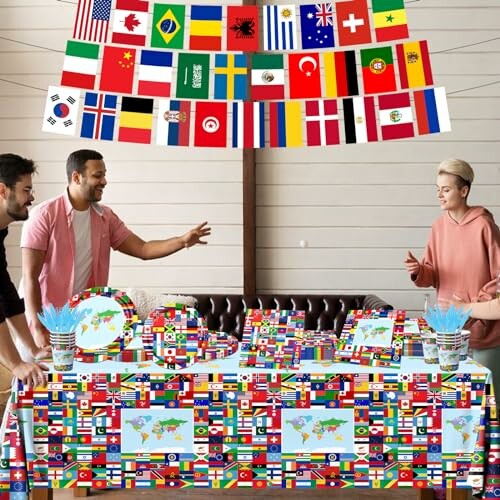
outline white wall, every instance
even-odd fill
[[[499,37],[500,7],[498,0],[423,0],[406,3],[410,29],[413,39],[428,39],[435,83],[447,87],[453,132],[411,140],[362,145],[258,151],[258,226],[257,230],[258,264],[257,285],[260,292],[375,292],[398,307],[416,311],[422,307],[424,291],[411,287],[402,263],[408,247],[420,255],[432,222],[439,214],[435,196],[435,167],[442,159],[454,156],[469,160],[475,168],[477,178],[470,197],[472,203],[486,205],[500,220],[500,207],[497,194],[500,183],[499,109],[500,84],[466,91],[462,90],[500,80],[500,39],[443,53],[447,49]],[[87,147],[100,150],[106,158],[110,181],[103,199],[140,235],[146,239],[178,234],[207,218],[214,229],[209,246],[191,249],[158,261],[144,262],[114,253],[110,284],[117,287],[138,286],[157,291],[193,293],[198,292],[241,292],[243,284],[241,151],[175,148],[86,141],[40,132],[47,86],[59,83],[66,41],[71,35],[75,4],[53,0],[0,0],[0,152],[11,151],[34,158],[40,166],[35,186],[38,201],[59,193],[65,186],[64,160],[72,150]],[[7,254],[15,280],[20,276],[19,226],[12,226]],[[50,51],[9,41],[4,38],[55,49]],[[299,247],[299,240],[307,240],[307,248]],[[29,86],[13,85],[2,79]]]
[[[406,4],[411,38],[428,39],[435,84],[447,88],[453,132],[402,141],[326,148],[310,148],[260,151],[258,155],[258,286],[261,291],[299,292],[304,291],[372,292],[379,295],[397,307],[414,311],[421,310],[426,290],[413,287],[402,264],[408,248],[421,256],[431,222],[440,215],[435,194],[435,168],[441,160],[451,157],[465,158],[474,166],[476,175],[470,198],[470,203],[486,205],[500,221],[500,181],[500,84],[463,92],[461,90],[500,80],[500,39],[470,47],[439,53],[447,49],[499,37],[500,7],[498,0],[423,0]],[[299,246],[301,239],[307,242],[306,249]]]
[[[71,38],[77,4],[52,0],[0,0],[0,51],[0,151],[16,153],[34,158],[39,166],[39,174],[35,179],[36,201],[60,194],[66,185],[65,160],[71,151],[83,148],[97,149],[104,155],[108,171],[108,183],[103,200],[118,213],[131,229],[145,239],[155,239],[181,234],[198,223],[208,219],[213,230],[209,245],[194,247],[163,259],[145,262],[114,252],[109,285],[123,289],[129,286],[148,288],[152,291],[178,293],[241,292],[243,283],[241,151],[229,149],[221,151],[202,148],[170,148],[98,141],[89,141],[40,132],[47,86],[59,84],[67,38]],[[19,225],[11,225],[7,248],[11,274],[16,281],[20,277]],[[50,51],[6,41],[3,37],[54,49]],[[29,88],[4,82],[1,78],[40,89]]]

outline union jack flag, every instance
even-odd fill
[[[333,26],[333,8],[331,3],[324,3],[315,5],[316,11],[315,15],[316,19],[316,26]]]

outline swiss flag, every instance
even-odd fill
[[[337,25],[339,36],[339,45],[349,45],[366,44],[371,42],[371,35],[368,11],[367,0],[352,0],[345,2],[340,2],[336,3]]]
[[[296,54],[291,53],[288,57],[289,71],[290,99],[303,98],[312,98],[321,96],[320,65],[318,53]]]
[[[194,142],[194,146],[219,147],[226,147],[227,143],[227,102],[209,102],[197,101],[195,109],[195,119]]]

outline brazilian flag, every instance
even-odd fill
[[[154,4],[151,44],[152,47],[182,49],[184,41],[185,5],[159,4]]]

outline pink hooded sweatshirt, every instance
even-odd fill
[[[435,287],[438,299],[450,299],[454,293],[467,302],[482,302],[494,298],[496,293],[496,277],[500,269],[500,232],[490,212],[482,207],[471,207],[459,223],[453,220],[447,211],[433,223],[418,275],[413,275],[412,279],[418,287]],[[491,348],[500,345],[500,321],[476,321],[471,328],[470,346],[475,349]]]

